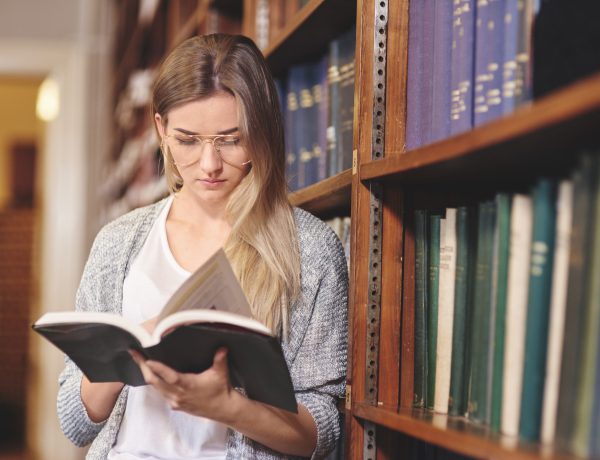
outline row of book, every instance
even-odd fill
[[[277,80],[277,84],[284,117],[286,146],[286,157],[288,184],[291,190],[298,190],[351,167],[352,161],[353,114],[354,106],[354,84],[355,28],[353,27],[329,43],[328,52],[316,61],[297,64],[289,68],[285,77]]]
[[[600,456],[600,284],[600,157],[596,151],[582,154],[578,165],[567,179],[539,178],[528,193],[497,193],[493,199],[455,208],[447,208],[442,212],[420,209],[414,210],[415,262],[415,331],[414,406],[465,417],[514,439],[542,443],[584,457]]]
[[[255,40],[260,49],[264,49],[268,47],[282,30],[286,27],[292,17],[309,2],[306,0],[257,0],[256,4],[255,23]]]
[[[531,31],[539,0],[425,0],[421,2],[411,1],[409,7],[409,28],[407,96],[406,148],[410,150],[454,135],[512,112],[518,106],[531,99],[532,87]]]

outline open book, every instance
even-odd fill
[[[234,387],[242,387],[249,398],[294,412],[298,412],[290,375],[279,341],[266,326],[250,317],[250,307],[224,253],[221,249],[186,280],[173,295],[159,316],[158,323],[152,334],[117,314],[73,311],[46,313],[32,325],[33,329],[51,342],[70,357],[91,382],[120,381],[132,386],[145,385],[143,376],[127,350],[134,349],[149,359],[160,361],[180,372],[201,372],[211,366],[216,349],[227,347],[231,382]]]

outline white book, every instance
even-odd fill
[[[456,247],[457,243],[456,230],[456,208],[447,208],[446,217],[440,221],[440,256],[439,277],[438,324],[436,358],[436,373],[434,407],[435,412],[447,414],[448,408],[450,389],[453,328],[456,261]]]
[[[531,196],[516,193],[513,197],[511,212],[511,220],[508,271],[504,361],[501,424],[501,431],[505,434],[511,436],[518,436],[519,428],[525,341],[530,257],[533,223],[533,212]]]
[[[560,376],[567,295],[568,275],[573,203],[573,183],[569,179],[560,182],[557,202],[556,233],[554,252],[553,272],[547,354],[547,359],[542,416],[541,439],[542,443],[547,444],[554,442],[559,391]]]

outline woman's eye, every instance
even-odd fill
[[[180,145],[193,145],[197,143],[197,139],[193,138],[194,137],[189,138],[177,137],[176,139]]]

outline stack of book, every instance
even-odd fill
[[[465,417],[510,437],[530,442],[541,442],[583,457],[600,456],[600,342],[600,157],[597,152],[584,152],[575,170],[566,179],[539,178],[528,193],[497,193],[492,199],[474,204],[441,210],[419,209],[415,211],[415,341],[414,406]]]

